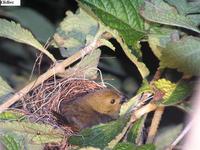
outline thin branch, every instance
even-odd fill
[[[16,102],[26,94],[32,89],[37,86],[39,85],[52,76],[59,73],[63,73],[64,72],[66,67],[67,67],[78,60],[83,57],[87,54],[89,53],[93,50],[101,46],[103,44],[97,40],[95,40],[92,42],[87,46],[76,53],[70,57],[61,62],[56,64],[53,68],[50,69],[46,72],[40,76],[34,81],[33,81],[26,86],[18,92],[13,95],[13,96],[0,106],[0,113],[7,109],[9,107]]]
[[[158,129],[158,127],[160,123],[160,121],[162,117],[162,115],[164,111],[165,107],[161,106],[162,107],[159,107],[155,110],[153,118],[151,124],[148,134],[147,141],[146,143],[153,143],[154,139]]]

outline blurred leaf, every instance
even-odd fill
[[[184,15],[195,13],[200,13],[200,2],[190,2],[186,0],[166,0],[164,1],[170,4],[170,5],[175,6],[179,13],[179,14]]]
[[[14,19],[18,21],[23,26],[29,29],[36,36],[38,40],[43,41],[41,42],[46,43],[49,37],[50,38],[52,36],[55,31],[55,28],[51,22],[46,18],[34,10],[30,9],[32,8],[18,7],[20,8],[16,7],[15,8],[11,7],[13,8],[7,8],[6,15],[13,18]]]
[[[138,141],[142,135],[143,134],[143,130],[144,124],[146,117],[143,117],[139,119],[135,122],[134,123],[130,130],[129,131],[127,135],[127,142],[131,142],[135,144],[138,144],[139,141]]]
[[[0,125],[0,132],[2,132],[7,133],[5,132],[12,133],[10,132],[16,133],[20,135],[22,135],[30,141],[28,142],[32,142],[36,144],[41,144],[53,142],[60,142],[63,140],[64,136],[64,135],[63,131],[59,130],[60,129],[55,129],[51,126],[49,125],[41,124],[26,122],[19,122],[15,121],[7,122],[2,122],[1,120]]]
[[[171,68],[175,68],[179,71],[189,75],[199,75],[200,71],[200,66],[199,68],[200,60],[200,39],[195,37],[189,36],[187,37],[185,37],[177,41],[171,42],[169,42],[166,46],[166,47],[162,52],[161,60],[160,64],[161,68],[167,67]]]
[[[189,18],[184,17],[186,16],[180,15],[174,11],[170,11],[152,3],[147,1],[145,1],[145,4],[141,11],[141,15],[146,19],[150,21],[162,24],[174,26],[185,28],[196,32],[199,33],[200,33],[200,31]]]
[[[68,141],[70,144],[77,145],[81,147],[87,146],[91,146],[96,148],[100,148],[102,149],[106,147],[110,141],[111,141],[122,131],[126,124],[129,118],[125,117],[121,117],[121,118],[115,121],[110,122],[106,124],[102,124],[95,126],[91,128],[85,129],[78,134],[80,135],[74,135],[70,137]]]
[[[164,27],[156,27],[156,29],[152,29],[155,31],[151,31],[154,33],[149,34],[148,37],[148,41],[149,45],[155,56],[159,59],[161,58],[162,48],[165,48],[167,43],[171,41],[172,39],[173,34],[178,34],[177,32],[179,31],[172,29]]]
[[[5,149],[8,150],[21,150],[22,149],[22,145],[21,144],[23,143],[18,140],[16,140],[13,136],[9,135],[2,135],[4,136],[0,136],[0,142],[3,144]]]
[[[191,103],[187,102],[189,101],[185,101],[181,103],[176,105],[175,106],[180,109],[186,112],[187,113],[191,113],[193,108],[192,107]]]
[[[131,143],[125,142],[121,142],[123,143],[120,143],[117,145],[116,146],[113,150],[155,150],[156,149],[154,145],[152,144],[146,144],[141,146],[137,146]]]
[[[24,114],[20,112],[14,111],[15,110],[11,111],[13,110],[7,110],[9,111],[5,111],[1,113],[0,114],[0,121],[7,120],[15,120],[22,119],[23,116],[24,118]]]
[[[56,61],[52,54],[51,54],[36,40],[33,36],[31,32],[23,28],[22,28],[20,24],[16,24],[15,22],[11,21],[11,22],[4,19],[0,19],[0,36],[3,37],[11,39],[17,42],[18,42],[30,45],[34,47],[42,52],[48,56],[52,61]]]
[[[68,57],[78,51],[82,48],[85,47],[86,44],[93,40],[99,28],[98,26],[98,22],[93,18],[86,13],[86,12],[81,9],[80,9],[75,13],[77,14],[74,14],[70,11],[69,10],[66,14],[66,16],[57,29],[57,31],[54,35],[54,39],[55,41],[54,46],[57,47],[62,47],[62,49],[60,49],[61,55],[64,57]]]
[[[7,81],[6,83],[0,75],[0,104],[1,104],[9,97],[10,97],[13,91],[11,87],[7,84]]]
[[[136,150],[136,146],[134,144],[126,142],[121,142],[123,143],[119,143],[112,149],[115,150]]]
[[[192,23],[193,22],[195,26],[199,26],[200,24],[200,14],[192,14],[187,16],[191,21],[192,19]]]
[[[164,127],[160,129],[159,129],[158,133],[155,138],[155,140],[156,150],[162,150],[167,148],[177,137],[183,128],[183,125],[181,124],[177,125],[176,125]]]
[[[163,99],[161,103],[163,105],[174,105],[182,101],[188,96],[191,94],[191,90],[192,90],[191,86],[186,82],[182,81],[176,84],[173,83],[168,80],[164,79],[160,79],[156,81],[155,80],[154,84],[157,89],[164,93]]]
[[[143,4],[143,0],[136,0],[132,1],[126,0],[117,0],[119,1],[113,0],[79,0],[83,5],[79,5],[82,7],[88,6],[100,19],[103,23],[113,29],[116,29],[120,34],[128,45],[134,46],[134,44],[138,42],[141,38],[145,36],[144,25],[143,19],[140,17],[139,12],[139,7]]]
[[[96,49],[94,50],[90,53],[81,59],[81,61],[71,68],[67,69],[65,73],[68,77],[71,74],[76,74],[76,77],[91,79],[95,79],[97,77],[98,69],[97,67],[98,65],[101,53],[101,50],[100,49]]]

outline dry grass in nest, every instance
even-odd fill
[[[68,100],[72,99],[76,97],[82,96],[90,92],[104,88],[106,87],[101,84],[102,83],[96,83],[96,82],[85,79],[75,78],[65,78],[57,79],[51,78],[35,88],[30,91],[24,98],[22,102],[23,106],[23,108],[31,121],[36,122],[38,122],[50,124],[55,127],[58,127],[63,129],[69,134],[72,132],[69,127],[64,127],[57,122],[57,120],[56,116],[54,116],[52,112],[54,111],[59,113],[59,105],[62,100]]]

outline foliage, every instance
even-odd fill
[[[164,107],[175,106],[187,112],[191,109],[185,99],[191,96],[193,85],[191,84],[192,78],[185,79],[184,77],[198,76],[200,72],[199,66],[200,60],[200,32],[199,28],[200,22],[200,3],[193,1],[189,2],[185,0],[116,0],[77,0],[80,8],[74,13],[68,10],[65,17],[59,24],[56,30],[54,26],[43,16],[31,9],[27,8],[3,9],[6,15],[0,19],[0,36],[22,44],[30,45],[41,52],[45,54],[55,63],[59,63],[59,59],[54,52],[60,52],[62,60],[70,60],[71,64],[63,67],[67,68],[65,73],[72,73],[72,70],[78,70],[76,74],[82,74],[82,77],[90,79],[98,78],[97,74],[98,66],[102,66],[102,70],[110,71],[110,74],[102,74],[116,79],[117,87],[131,94],[130,100],[121,107],[119,119],[104,124],[100,124],[83,130],[77,134],[70,136],[67,140],[64,132],[54,126],[41,123],[35,123],[28,119],[23,111],[6,110],[3,113],[0,109],[0,142],[4,148],[9,150],[30,149],[43,149],[45,144],[50,143],[56,143],[69,142],[72,148],[91,149],[107,149],[111,148],[115,150],[127,149],[136,150],[146,150],[163,149],[163,144],[162,140],[167,142],[165,146],[170,146],[170,144],[181,131],[183,124],[166,127],[166,131],[159,129],[155,142],[150,144],[145,143],[147,137],[142,135],[145,128],[145,123],[149,118],[146,114],[153,110],[146,110],[137,119],[137,112],[149,104],[159,107]],[[1,72],[7,72],[0,75],[0,104],[6,103],[13,94],[14,89],[8,84],[4,78],[9,79],[9,75],[15,72],[9,65],[0,62]],[[156,73],[146,66],[148,66],[143,59],[145,51],[142,47],[145,44],[149,44],[151,52],[155,55],[159,62]],[[18,57],[23,60],[30,60],[22,49],[22,45],[6,41],[3,41],[2,47],[7,47],[11,55]],[[126,65],[130,61],[139,73],[140,77],[143,81],[138,90],[136,95],[133,96],[134,90],[132,89],[135,79],[135,75],[126,71],[133,69],[129,66],[122,66],[124,59]],[[108,49],[112,49],[111,53],[118,56],[119,50],[125,55],[125,59],[119,56],[119,61],[113,60],[101,60],[99,55],[105,56],[109,53]],[[165,72],[169,69],[173,69],[173,71],[182,73],[182,77],[177,76],[172,80],[168,78],[169,74]],[[45,43],[51,35],[52,37],[50,42],[43,46],[40,42]],[[81,60],[77,63],[78,58],[74,58],[79,51]],[[54,48],[51,54],[48,48],[50,44]],[[63,76],[59,71],[55,69],[55,73],[59,76]],[[131,87],[126,91],[128,85],[122,83],[131,83]],[[152,80],[147,79],[149,74],[154,76]],[[23,63],[24,68],[31,68],[24,63]],[[12,20],[5,19],[8,15]],[[34,17],[32,22],[27,19]],[[96,43],[104,47],[95,46]],[[25,73],[21,71],[22,78]],[[15,109],[15,104],[10,107]],[[127,81],[121,78],[128,78]],[[16,77],[16,81],[21,79]],[[38,26],[42,25],[40,30]],[[147,59],[153,59],[148,56]],[[32,31],[30,31],[24,27],[28,28]],[[136,116],[136,120],[132,119]]]

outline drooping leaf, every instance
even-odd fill
[[[87,14],[84,10],[80,9],[74,14],[69,11],[66,14],[66,16],[57,29],[56,34],[55,32],[54,37],[55,43],[53,44],[55,47],[59,47],[61,48],[60,51],[63,57],[68,57],[74,53],[78,51],[82,48],[85,47],[86,44],[93,40],[99,28],[98,26],[98,22],[93,18]]]
[[[133,45],[138,42],[141,38],[145,36],[144,25],[143,19],[140,17],[139,13],[139,9],[142,4],[143,4],[143,0],[136,0],[132,1],[128,0],[78,0],[84,5],[80,5],[81,7],[85,5],[90,8],[99,19],[106,25],[113,29],[116,29],[120,34],[128,45]]]
[[[161,68],[167,67],[176,69],[179,71],[189,75],[199,75],[200,71],[200,66],[199,68],[200,60],[200,39],[195,37],[189,36],[173,42],[169,42],[166,46],[166,48],[162,50],[161,62],[160,63]]]
[[[55,62],[56,61],[52,54],[47,51],[34,37],[31,32],[23,28],[22,28],[20,24],[16,24],[15,22],[11,21],[11,22],[7,20],[3,19],[0,19],[0,37],[3,37],[8,38],[17,42],[18,42],[30,45],[39,50],[48,56],[51,60]]]
[[[147,20],[158,23],[167,25],[180,27],[188,29],[194,31],[198,33],[200,33],[200,31],[194,24],[190,19],[182,15],[180,15],[176,12],[174,11],[170,11],[167,9],[160,7],[162,6],[156,5],[153,2],[145,1],[145,5],[143,7],[141,11],[141,15]]]
[[[51,126],[49,125],[41,124],[26,122],[19,122],[15,121],[5,122],[1,121],[0,124],[0,132],[2,132],[6,134],[7,132],[9,133],[13,132],[14,133],[18,133],[16,134],[22,135],[27,139],[32,142],[36,144],[41,144],[53,142],[60,142],[63,140],[64,136],[64,135],[63,131],[59,130],[60,129],[55,129]]]
[[[51,22],[41,14],[40,14],[36,11],[30,8],[22,7],[17,7],[13,8],[9,7],[11,8],[7,8],[5,12],[7,16],[11,17],[11,18],[16,20],[17,21],[23,26],[27,28],[36,36],[38,40],[44,43],[46,43],[48,39],[52,36],[55,31],[55,28]]]
[[[7,98],[11,96],[13,91],[11,87],[7,84],[7,82],[3,80],[1,76],[0,77],[0,104],[4,102]]]
[[[187,82],[181,81],[180,82],[176,84],[169,81],[169,80],[164,79],[160,79],[156,81],[155,80],[154,84],[157,89],[164,93],[164,95],[162,99],[161,104],[166,106],[173,105],[174,105],[180,102],[190,95],[191,93],[191,89],[192,91],[191,84],[190,86]]]
[[[164,27],[156,27],[156,29],[154,28],[152,32],[153,33],[148,34],[148,42],[151,48],[151,49],[156,57],[159,59],[161,58],[162,53],[162,49],[165,48],[167,43],[171,41],[174,34],[178,34],[176,35],[179,36],[178,33],[178,31],[176,30]]]
[[[131,50],[131,48],[130,50],[126,43],[123,42],[123,41],[116,30],[111,30],[113,29],[106,28],[105,31],[106,31],[112,35],[117,41],[120,45],[128,58],[135,64],[142,77],[143,78],[144,78],[149,74],[149,70],[148,69],[144,63],[140,61],[139,60],[136,56],[134,56]]]
[[[95,126],[91,128],[85,129],[78,134],[80,135],[74,135],[70,137],[68,141],[70,144],[77,145],[81,147],[87,146],[91,146],[96,148],[100,148],[102,149],[106,147],[110,141],[111,141],[122,131],[126,124],[128,118],[124,117],[121,118],[115,121],[110,122],[106,124],[102,124]]]

